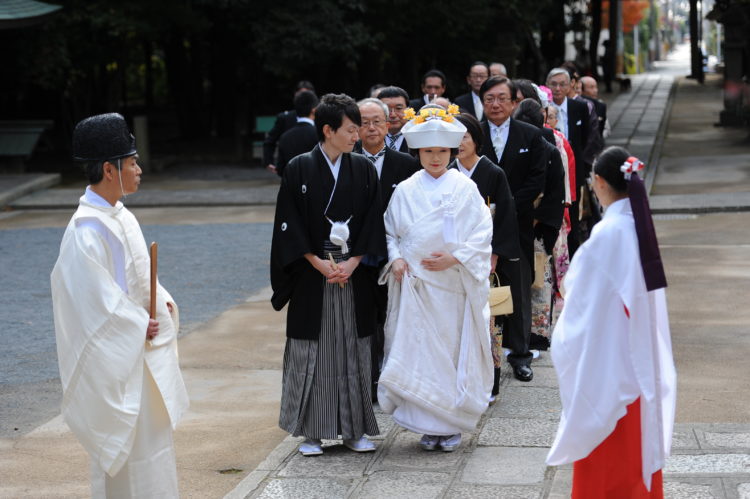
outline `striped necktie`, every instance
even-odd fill
[[[394,135],[389,134],[387,135],[389,143],[388,142],[388,147],[395,150],[395,145],[398,140],[402,135],[402,133],[400,132]]]
[[[386,150],[385,146],[381,151],[374,155],[370,155],[370,154],[363,150],[364,155],[374,164],[376,163],[379,158],[383,157],[386,151]]]

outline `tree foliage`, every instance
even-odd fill
[[[423,72],[436,66],[448,75],[448,94],[455,96],[466,91],[465,78],[469,64],[475,60],[502,61],[514,76],[538,77],[553,62],[536,44],[546,26],[560,22],[548,13],[556,11],[557,0],[472,0],[461,3],[445,0],[426,3],[409,0],[287,0],[132,0],[123,3],[112,0],[59,0],[63,11],[41,27],[0,36],[2,42],[10,42],[12,77],[1,85],[3,108],[16,117],[53,117],[66,127],[85,116],[102,111],[144,112],[172,118],[181,137],[234,134],[251,127],[253,116],[289,108],[293,84],[300,79],[313,80],[319,93],[335,91],[362,97],[372,83],[397,84],[416,95]]]

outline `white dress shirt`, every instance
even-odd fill
[[[476,118],[481,121],[483,116],[483,104],[480,98],[477,94],[472,91],[471,94],[474,106],[475,114]]]
[[[315,126],[315,124],[313,120],[307,117],[298,117],[297,120],[298,123],[301,122],[307,123],[313,126]]]
[[[553,105],[558,109],[558,114],[557,129],[562,132],[565,137],[568,138],[568,116],[567,103],[568,99],[566,96],[562,103],[559,105],[553,102]]]
[[[510,118],[506,119],[501,125],[496,125],[488,120],[491,140],[496,153],[498,162],[500,161],[507,141],[509,132]]]

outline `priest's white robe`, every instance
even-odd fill
[[[488,282],[493,227],[491,216],[474,183],[456,170],[450,169],[436,180],[421,170],[398,185],[385,214],[385,221],[389,260],[381,274],[381,283],[388,283],[388,312],[385,325],[384,366],[378,384],[378,399],[383,410],[392,414],[398,424],[412,431],[434,435],[449,435],[473,430],[488,404],[493,381],[493,364],[489,334]],[[431,271],[423,268],[420,261],[437,251],[449,251],[460,263],[443,271]],[[390,270],[393,261],[402,257],[410,267],[399,284]]]
[[[160,284],[157,291],[157,316],[160,332],[150,343],[146,341],[150,295],[150,257],[137,219],[119,202],[113,207],[88,189],[65,231],[57,261],[51,275],[52,294],[58,357],[63,392],[62,413],[66,422],[91,457],[93,497],[178,497],[172,430],[188,406],[188,397],[178,364],[177,335],[179,324],[177,308],[168,292]],[[167,301],[173,305],[173,313],[168,312]]]
[[[551,354],[559,382],[562,405],[562,413],[556,437],[547,459],[549,465],[561,465],[585,458],[613,432],[617,423],[626,413],[626,407],[640,397],[641,418],[642,474],[644,485],[650,490],[652,475],[663,467],[670,450],[675,408],[676,375],[673,360],[664,288],[648,292],[645,284],[630,201],[623,199],[610,204],[601,222],[594,226],[591,236],[577,251],[564,280],[565,304],[552,336]]]

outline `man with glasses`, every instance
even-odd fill
[[[383,211],[387,208],[390,199],[397,185],[421,169],[419,162],[414,157],[387,147],[385,141],[388,129],[389,108],[382,100],[367,97],[358,103],[362,121],[359,130],[360,144],[355,148],[355,152],[359,152],[372,162],[379,177],[380,193]],[[377,288],[375,299],[378,310],[377,326],[372,337],[371,349],[372,395],[374,402],[377,398],[376,386],[384,356],[384,327],[387,299],[387,286],[382,285]],[[372,279],[377,282],[379,271],[386,262],[385,258],[382,262],[372,261],[367,256],[363,262],[372,275]],[[384,242],[386,233],[382,234]]]
[[[589,111],[587,105],[581,102],[568,98],[571,85],[570,73],[565,68],[555,68],[549,72],[546,82],[547,86],[551,89],[553,97],[552,105],[557,109],[558,114],[557,129],[565,135],[573,151],[576,162],[576,188],[580,196],[582,191],[587,194],[586,180],[591,169],[591,158],[584,154],[592,134],[589,123]],[[579,204],[582,199],[578,199],[570,206],[571,231],[568,238],[570,255],[573,256],[581,241],[581,233],[579,219]]]
[[[471,91],[458,97],[453,101],[460,107],[461,111],[472,115],[481,121],[483,118],[483,105],[479,95],[479,91],[482,85],[489,77],[489,68],[483,61],[476,61],[471,66],[466,79]]]
[[[498,264],[501,281],[510,285],[515,311],[505,319],[503,334],[503,347],[511,351],[507,358],[516,378],[522,381],[529,381],[534,377],[530,366],[532,357],[528,347],[531,322],[530,286],[532,281],[534,241],[533,213],[535,200],[543,190],[547,157],[544,140],[538,128],[511,118],[517,91],[511,80],[503,77],[491,77],[482,84],[479,95],[483,102],[485,119],[482,123],[485,139],[481,153],[505,170],[514,199],[518,222],[521,257],[515,260],[501,260]]]
[[[401,129],[407,121],[404,117],[404,113],[409,105],[409,97],[406,91],[399,87],[395,86],[389,86],[380,90],[378,97],[382,102],[386,104],[389,110],[388,119],[388,132],[385,139],[385,143],[388,148],[405,153],[409,153],[409,148],[401,133]]]

